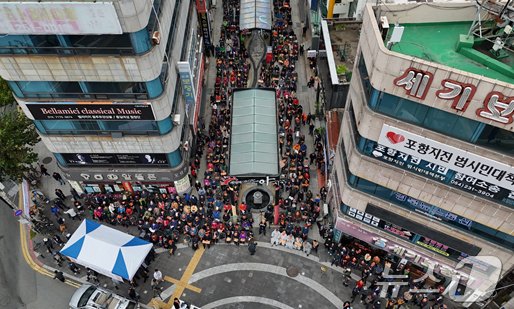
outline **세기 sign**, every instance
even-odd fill
[[[514,168],[506,164],[502,163],[435,141],[409,132],[401,129],[384,124],[378,142],[383,145],[411,155],[424,160],[438,164],[447,168],[499,186],[509,190],[514,191]]]

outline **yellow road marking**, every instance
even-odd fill
[[[162,302],[161,300],[154,298],[148,304],[149,306],[157,304],[158,308],[170,309],[173,304],[173,300],[176,298],[180,298],[186,288],[195,292],[200,293],[201,289],[197,287],[190,285],[189,281],[198,265],[205,250],[202,246],[196,250],[194,254],[184,272],[180,280],[177,280],[168,276],[165,276],[165,280],[169,282],[173,283],[177,286],[174,293],[169,299],[168,303]]]
[[[189,281],[193,274],[197,266],[198,265],[205,250],[202,246],[200,248],[196,250],[181,278],[180,281],[183,284],[177,286],[174,293],[170,298],[168,304],[172,304],[174,298],[179,298],[185,290],[185,286],[189,284]]]
[[[26,262],[32,269],[45,276],[52,278],[54,277],[54,274],[48,270],[42,267],[33,260],[31,255],[30,255],[25,227],[22,223],[19,224],[20,232],[20,237],[22,254]],[[68,278],[65,283],[73,287],[77,288],[81,286],[81,284],[72,280]],[[22,201],[23,201],[22,189],[20,187],[19,194],[19,209],[23,209]]]
[[[197,293],[201,293],[202,289],[197,287],[183,282],[174,278],[167,276],[166,277],[165,275],[164,280],[172,283],[178,286],[181,286],[185,288],[186,289],[188,289]]]

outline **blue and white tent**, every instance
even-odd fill
[[[131,280],[149,252],[152,248],[152,244],[141,239],[114,229],[86,219],[81,224],[62,249],[60,253],[70,258],[77,263],[90,268],[102,274],[121,281],[121,279]]]

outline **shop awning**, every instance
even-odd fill
[[[240,29],[258,29],[271,30],[272,22],[272,18],[271,14],[272,10],[271,4],[271,0],[240,0]]]
[[[242,89],[240,90],[235,90],[233,95],[232,120],[232,128],[230,146],[230,154],[229,175],[243,177],[251,177],[274,176],[279,174],[277,127],[277,110],[275,98],[275,91],[272,89]]]

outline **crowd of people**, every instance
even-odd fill
[[[87,215],[101,222],[126,227],[137,226],[139,236],[174,254],[180,241],[184,241],[195,250],[201,245],[208,249],[211,245],[221,241],[238,245],[248,243],[252,255],[256,252],[253,231],[255,223],[249,206],[239,200],[240,183],[227,176],[231,124],[231,97],[235,88],[246,88],[251,67],[248,50],[245,42],[249,32],[239,27],[240,0],[224,0],[223,5],[223,18],[219,42],[215,49],[216,74],[213,92],[210,96],[211,113],[208,128],[200,121],[196,145],[190,165],[190,175],[195,187],[191,193],[179,194],[172,188],[168,193],[143,191],[134,193],[93,194],[80,198],[75,191],[73,208],[64,204],[65,194],[57,188],[55,193],[59,197],[52,203],[51,212],[56,218],[62,234],[68,233],[63,214],[68,214],[69,219],[78,219]],[[281,168],[280,181],[275,182],[276,200],[262,211],[258,221],[259,234],[266,234],[273,221],[278,224],[271,234],[270,244],[302,251],[307,255],[318,252],[319,242],[309,239],[309,234],[315,223],[324,241],[324,245],[332,258],[332,264],[347,270],[360,272],[360,277],[352,291],[352,299],[344,306],[348,309],[357,297],[370,308],[379,308],[381,286],[376,283],[383,279],[384,263],[379,256],[373,256],[357,247],[348,247],[334,241],[332,237],[333,233],[322,224],[322,205],[326,200],[327,192],[325,187],[321,187],[318,192],[313,192],[311,184],[312,170],[324,173],[325,159],[321,133],[314,131],[315,116],[304,110],[297,95],[298,75],[296,71],[298,59],[303,50],[293,29],[290,0],[273,0],[274,18],[270,39],[273,57],[260,65],[258,86],[275,90],[278,109],[279,137],[279,152]],[[388,290],[387,309],[409,302],[423,307],[430,302],[427,295],[406,293],[395,299]],[[136,278],[148,279],[148,267],[143,267]],[[303,131],[308,131],[314,141],[313,145],[308,145]],[[151,286],[157,286],[160,279],[156,269]],[[51,254],[54,250],[51,240],[45,239],[45,244]],[[435,299],[435,308],[444,307],[438,294]],[[411,282],[411,288],[423,288],[423,283]],[[57,235],[52,239],[61,246],[65,242]],[[274,204],[281,209],[276,219],[274,215]],[[350,273],[345,273],[345,285],[349,284]],[[198,175],[203,163],[205,168],[204,175]],[[134,281],[130,291],[135,298]],[[367,288],[368,278],[373,278]],[[33,215],[38,215],[36,206]],[[314,83],[312,77],[309,86]],[[51,203],[45,198],[45,203]]]

